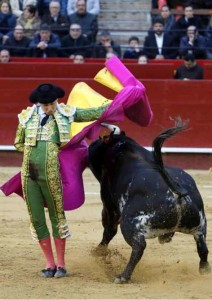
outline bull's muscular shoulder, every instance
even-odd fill
[[[25,125],[29,119],[30,119],[34,112],[36,108],[36,105],[32,105],[34,106],[27,107],[27,108],[22,110],[22,112],[18,115],[19,121],[19,122],[24,128],[25,126]]]
[[[58,109],[61,114],[67,117],[73,116],[76,110],[76,107],[74,106],[66,105],[68,104],[60,103],[62,104],[58,104]]]

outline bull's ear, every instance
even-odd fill
[[[123,136],[127,136],[126,135],[125,131],[121,131],[121,135]]]

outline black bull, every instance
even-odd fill
[[[97,249],[104,249],[116,234],[119,224],[125,240],[132,248],[131,256],[124,270],[115,280],[116,283],[122,283],[129,280],[135,267],[142,257],[146,244],[145,239],[158,237],[159,243],[170,242],[175,232],[180,232],[188,234],[192,234],[196,243],[198,254],[200,258],[199,268],[200,274],[210,272],[210,266],[207,260],[208,252],[206,241],[207,222],[205,215],[203,201],[194,180],[191,176],[181,169],[172,167],[164,167],[162,158],[161,149],[162,145],[165,140],[186,128],[185,122],[178,122],[175,127],[169,129],[163,132],[153,140],[153,152],[147,150],[128,137],[123,132],[117,135],[113,133],[93,142],[89,147],[89,166],[94,175],[100,183],[101,191],[101,198],[103,203],[102,218],[102,224],[104,228],[102,240]]]

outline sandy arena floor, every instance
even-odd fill
[[[92,255],[92,251],[99,243],[102,235],[101,214],[102,205],[99,196],[99,185],[87,169],[84,176],[86,195],[86,203],[78,210],[66,213],[72,236],[67,242],[66,262],[69,276],[61,279],[44,279],[39,276],[39,272],[44,266],[44,260],[39,247],[31,238],[28,227],[28,216],[24,201],[14,194],[9,197],[4,197],[0,191],[0,298],[5,299],[127,299],[139,299],[143,298],[152,299],[212,299],[212,273],[208,275],[200,275],[198,271],[199,260],[193,236],[177,233],[170,244],[160,245],[157,239],[147,240],[147,247],[143,257],[133,274],[131,282],[124,285],[118,285],[113,282],[114,277],[123,269],[130,254],[130,248],[125,242],[120,231],[110,244],[110,255],[103,259]],[[208,222],[208,232],[207,239],[209,251],[209,261],[212,266],[212,174],[207,171],[192,171],[187,171],[194,176],[204,200],[206,214]],[[0,167],[0,185],[20,169]]]

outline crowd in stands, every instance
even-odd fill
[[[82,59],[77,60],[85,62],[85,58],[103,58],[107,59],[114,55],[125,59],[136,59],[139,64],[147,63],[149,59],[182,59],[189,54],[193,55],[195,59],[212,59],[212,16],[204,16],[204,19],[200,16],[194,14],[194,9],[203,8],[212,9],[212,0],[188,0],[184,1],[152,0],[152,9],[158,9],[158,15],[152,15],[152,24],[142,43],[137,36],[131,36],[128,41],[128,46],[123,47],[113,39],[110,31],[106,30],[99,32],[98,23],[98,17],[100,10],[100,4],[98,0],[0,0],[0,49],[7,50],[11,57],[65,57],[73,59],[80,54]],[[172,9],[182,9],[184,14],[178,15],[172,13]]]

